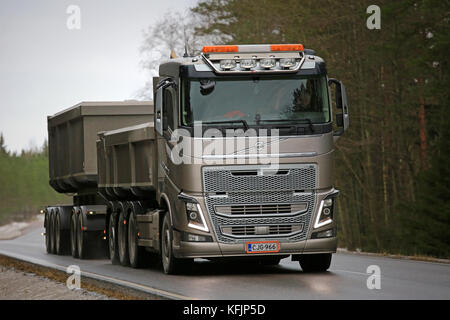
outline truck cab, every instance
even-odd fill
[[[337,246],[335,215],[335,202],[339,192],[333,185],[333,160],[334,144],[348,127],[349,119],[345,87],[340,81],[328,78],[324,60],[299,44],[286,45],[244,45],[204,46],[200,56],[172,59],[160,65],[159,77],[155,79],[154,102],[154,121],[157,156],[157,173],[156,201],[167,213],[161,223],[161,253],[164,270],[169,274],[184,261],[195,258],[216,258],[231,257],[248,258],[273,264],[288,256],[299,262],[304,271],[327,270]],[[340,113],[333,115],[333,102]]]

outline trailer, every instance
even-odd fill
[[[50,206],[45,209],[45,220],[47,252],[61,254],[71,251],[73,257],[84,258],[95,248],[106,251],[112,263],[140,267],[145,260],[158,258],[166,274],[181,272],[197,258],[216,259],[242,259],[272,265],[287,257],[299,262],[303,271],[323,271],[328,269],[337,244],[335,216],[335,203],[339,193],[333,183],[333,158],[334,144],[349,126],[348,104],[344,85],[338,80],[328,78],[325,63],[313,50],[306,49],[300,44],[273,45],[204,46],[200,56],[172,59],[159,65],[159,77],[154,78],[154,102],[82,103],[48,118],[49,140],[50,184],[56,191],[72,195],[73,203],[69,205]]]
[[[48,206],[45,210],[46,245],[48,253],[64,254],[70,252],[75,257],[86,257],[92,243],[97,248],[102,246],[104,236],[104,221],[106,214],[106,202],[97,191],[97,150],[96,141],[98,131],[111,130],[152,120],[153,116],[152,102],[125,101],[127,102],[83,102],[47,118],[48,119],[49,163],[49,183],[58,192],[68,194],[72,199],[69,204],[53,206]]]

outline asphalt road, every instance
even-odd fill
[[[426,262],[342,253],[335,254],[328,272],[316,274],[307,274],[302,272],[298,262],[293,262],[288,258],[281,261],[280,265],[270,267],[245,264],[234,264],[196,260],[193,270],[183,275],[166,275],[156,267],[149,267],[142,269],[135,269],[111,264],[109,260],[101,259],[80,260],[67,256],[48,255],[45,250],[44,239],[40,234],[44,228],[35,228],[19,238],[0,241],[0,253],[32,262],[63,270],[70,265],[79,265],[82,274],[176,299],[280,299],[288,300],[321,299],[450,299],[450,264]],[[367,283],[369,276],[367,268],[374,265],[380,269],[380,289],[368,289]]]

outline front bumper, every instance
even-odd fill
[[[282,255],[303,254],[326,253],[335,253],[337,246],[337,238],[335,237],[316,239],[310,239],[297,242],[286,242],[280,241],[280,250],[276,253],[256,253],[248,254],[246,251],[246,243],[226,244],[215,242],[191,242],[181,241],[181,233],[175,230],[173,231],[174,236],[173,247],[175,257],[180,258],[202,258],[225,257],[252,256]],[[257,239],[248,239],[249,242],[257,241]]]
[[[218,239],[217,232],[206,207],[205,199],[203,195],[192,196],[199,204],[203,213],[209,232],[195,230],[184,225],[180,225],[173,229],[173,248],[175,257],[180,258],[201,258],[224,257],[252,256],[257,255],[292,255],[322,253],[332,253],[336,252],[337,245],[336,230],[336,225],[333,220],[329,223],[320,227],[314,228],[315,222],[320,209],[319,203],[324,199],[337,192],[334,188],[324,191],[315,193],[314,208],[311,214],[307,227],[307,231],[302,239],[282,238],[252,237],[247,239],[243,239],[231,243],[227,243]],[[275,253],[252,253],[250,254],[246,252],[246,243],[257,241],[269,241],[274,240],[279,241],[279,252]],[[212,238],[212,242],[193,242],[183,241],[182,232],[186,232],[205,236],[207,235]],[[333,233],[332,237],[313,239],[310,237],[315,233],[324,231],[332,229]]]

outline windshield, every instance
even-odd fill
[[[203,79],[199,80],[191,79],[183,81],[182,100],[183,102],[181,120],[182,125],[189,126],[196,121],[227,124],[232,123],[245,122],[249,125],[259,125],[265,122],[316,123],[325,123],[330,121],[330,113],[326,78],[322,76],[311,78],[280,78],[263,79],[259,78],[247,79],[231,79],[227,80],[217,79]]]

